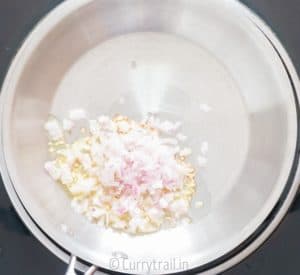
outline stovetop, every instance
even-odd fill
[[[53,255],[35,239],[22,223],[9,200],[2,183],[0,179],[0,274],[7,275],[54,275],[64,274],[66,265]],[[300,260],[299,256],[300,246],[300,194],[289,213],[278,229],[264,245],[246,260],[223,274],[226,275],[283,275],[300,275]],[[0,84],[2,81],[10,62],[18,47],[35,23],[62,0],[0,0]],[[273,29],[285,46],[293,60],[299,73],[300,71],[300,36],[299,32],[300,20],[300,0],[243,0],[243,2],[259,14]]]

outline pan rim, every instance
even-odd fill
[[[297,151],[295,154],[293,166],[289,177],[289,181],[285,188],[285,190],[281,196],[284,195],[284,198],[280,198],[279,201],[280,205],[278,207],[272,215],[272,217],[268,217],[265,222],[267,223],[258,235],[254,237],[254,241],[251,241],[252,246],[257,240],[261,240],[259,245],[243,257],[243,258],[247,256],[261,244],[268,236],[263,239],[264,233],[267,231],[271,234],[280,222],[290,206],[298,188],[299,182],[294,181],[299,178],[300,174],[298,166],[299,154],[299,135],[297,138]],[[281,58],[283,65],[286,69],[287,74],[289,75],[290,81],[294,91],[295,103],[298,114],[299,114],[298,98],[299,94],[299,90],[297,74],[288,55],[274,34],[260,18],[242,4],[234,0],[228,1],[233,4],[248,16],[248,17],[265,35],[270,41],[277,53]],[[14,190],[14,186],[9,176],[2,150],[1,151],[0,159],[1,163],[0,168],[2,176],[4,175],[4,185],[11,184]],[[20,53],[20,50],[9,68],[8,74],[6,75],[2,89],[1,96],[2,102],[0,102],[0,111],[1,117],[3,112],[3,92],[9,79],[9,75]],[[220,268],[223,264],[214,262],[208,263],[209,267],[203,266],[189,271],[194,272],[201,272],[209,269],[216,272],[220,272],[224,269],[218,269],[211,267],[216,265]],[[76,0],[70,0],[60,4],[57,8],[49,13],[55,13],[59,7],[63,5],[73,7],[79,7],[73,4],[75,3],[78,5],[83,4],[93,1],[91,0],[80,1]],[[221,260],[222,263],[226,261],[226,264],[236,258],[229,255],[230,261],[225,260]],[[247,249],[241,248],[240,247],[238,254]],[[0,139],[1,145],[3,145],[3,138],[1,134]],[[297,127],[299,131],[299,119],[297,116]],[[231,265],[227,264],[225,269],[229,268]],[[26,39],[31,35],[29,34]],[[277,225],[273,225],[277,222]],[[32,33],[36,30],[34,29]],[[15,191],[18,197],[16,190]],[[22,204],[21,199],[20,202]]]

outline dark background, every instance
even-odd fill
[[[28,231],[23,225],[14,211],[0,179],[0,274],[7,275],[63,275],[67,266],[45,249]],[[239,265],[223,274],[227,275],[300,275],[300,195],[283,223],[267,242],[251,256]],[[10,62],[21,42],[38,20],[62,0],[0,0],[0,82],[1,84]],[[243,0],[243,2],[256,12],[270,25],[286,47],[299,73],[300,71],[300,0]]]

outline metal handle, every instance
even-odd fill
[[[71,256],[71,257],[68,268],[65,275],[77,275],[75,271],[75,267],[77,259],[76,256]],[[95,266],[93,266],[89,268],[84,274],[85,275],[91,275],[95,274],[95,273],[97,269]]]

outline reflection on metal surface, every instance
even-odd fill
[[[5,100],[3,125],[8,131],[2,135],[4,144],[6,162],[16,190],[35,221],[54,239],[65,248],[84,259],[106,268],[112,251],[126,248],[126,252],[131,258],[182,254],[188,260],[191,268],[207,263],[226,253],[246,239],[268,215],[278,199],[284,187],[292,165],[295,150],[297,126],[294,97],[289,80],[279,58],[263,35],[245,18],[239,5],[231,1],[178,1],[174,2],[146,1],[133,2],[138,5],[129,5],[122,1],[67,1],[35,30],[19,54],[10,71],[3,91]],[[41,167],[46,155],[45,138],[41,127],[49,111],[61,114],[75,104],[88,109],[92,116],[102,110],[109,110],[121,94],[130,94],[132,104],[124,105],[124,111],[136,117],[149,111],[162,112],[167,116],[178,116],[186,122],[189,136],[194,136],[193,147],[197,150],[200,143],[197,139],[198,133],[204,134],[214,149],[210,167],[203,174],[199,195],[204,194],[209,198],[207,213],[195,214],[195,221],[193,225],[159,233],[151,237],[133,239],[106,231],[99,233],[98,229],[88,225],[68,208],[68,199],[56,186],[46,181]],[[195,102],[201,98],[215,109],[204,118],[198,111]],[[65,236],[58,228],[62,222],[70,224],[75,230],[76,239]],[[131,64],[132,60],[136,62],[133,73]],[[225,10],[221,15],[217,10]],[[153,14],[157,19],[154,23]],[[293,195],[292,191],[288,203]]]

